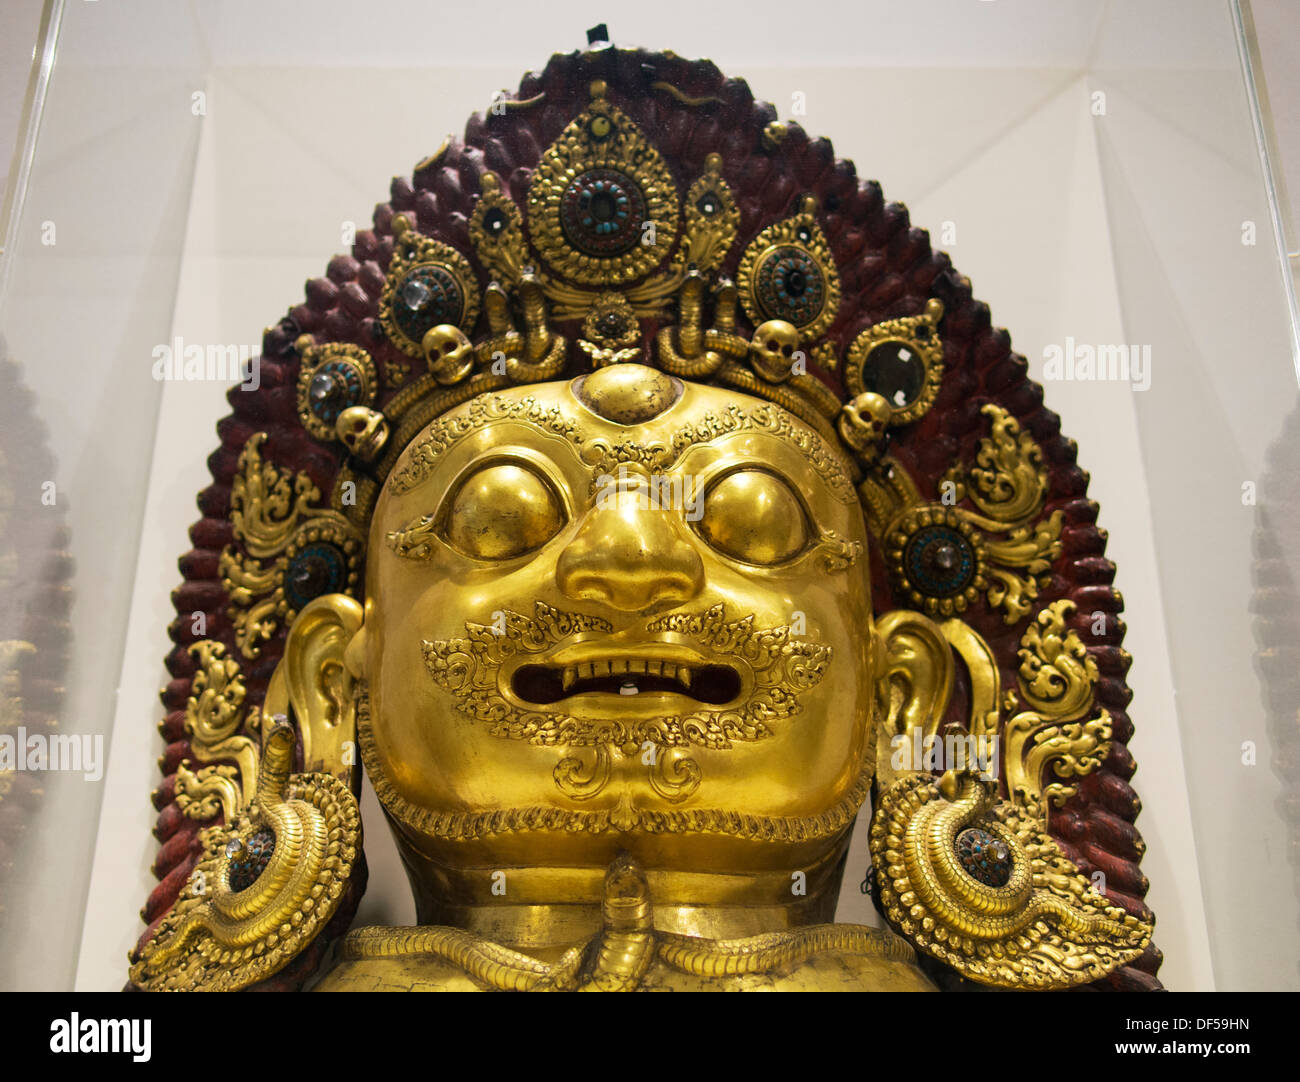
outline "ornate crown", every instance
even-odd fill
[[[393,203],[378,212],[375,232],[358,238],[362,266],[339,266],[333,278],[309,284],[308,305],[290,316],[306,332],[293,340],[299,356],[298,413],[304,428],[319,440],[340,442],[351,457],[335,483],[335,506],[364,521],[377,488],[408,441],[435,416],[475,396],[511,385],[551,380],[625,361],[651,365],[681,379],[720,384],[775,402],[836,443],[837,434],[863,465],[875,463],[891,427],[915,423],[934,403],[943,378],[942,300],[926,297],[908,313],[860,328],[859,298],[842,290],[841,265],[857,286],[854,256],[866,238],[847,227],[842,203],[854,194],[826,181],[853,173],[794,129],[769,120],[756,130],[754,152],[771,162],[790,152],[824,161],[819,194],[789,190],[777,215],[738,198],[726,176],[748,162],[749,155],[711,150],[670,163],[631,117],[613,101],[606,79],[592,78],[585,87],[589,101],[531,162],[510,160],[506,147],[538,143],[556,114],[546,91],[505,103],[502,112],[480,120],[487,148],[447,144],[416,169],[416,189],[395,183]],[[691,96],[668,80],[656,79],[640,91],[705,120],[725,98]],[[357,322],[352,335],[317,318],[321,305],[337,301]],[[361,494],[353,504],[342,498],[349,483]]]

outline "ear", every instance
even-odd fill
[[[302,773],[326,772],[351,785],[358,762],[354,692],[358,676],[349,668],[345,656],[363,626],[362,604],[344,594],[329,594],[313,600],[297,616],[287,638],[283,656],[272,677],[263,709],[265,716],[294,713],[302,741]]]
[[[921,738],[935,734],[948,705],[952,690],[954,662],[949,643],[938,625],[918,612],[892,611],[877,620],[875,627],[875,651],[877,740],[876,781],[884,789],[902,773],[893,763],[900,740],[913,741],[913,732],[919,730]],[[910,761],[910,757],[899,757],[901,761]]]

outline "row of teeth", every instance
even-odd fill
[[[586,679],[627,674],[645,674],[677,679],[685,688],[690,688],[693,674],[690,668],[666,662],[621,659],[615,660],[590,662],[564,668],[562,674],[562,689],[567,690],[579,679]]]

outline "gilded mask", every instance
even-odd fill
[[[303,987],[336,940],[341,961],[321,986],[520,989],[1070,987],[1158,988],[1133,795],[1120,601],[1076,452],[968,283],[875,185],[704,61],[606,48],[559,58],[395,185],[353,247],[265,337],[260,391],[235,396],[176,608],[207,615],[206,635],[175,623],[158,832],[164,843],[130,978],[145,988]],[[348,928],[366,880],[357,792],[364,769],[390,821],[416,897],[419,929]],[[851,833],[862,809],[879,927],[832,922]]]
[[[539,848],[558,862],[606,866],[622,848],[652,866],[704,870],[717,858],[714,837],[661,826],[703,814],[736,840],[727,847],[736,868],[784,868],[788,857],[727,828],[728,817],[807,818],[832,813],[836,829],[823,832],[827,846],[862,803],[864,755],[870,744],[870,606],[865,527],[842,452],[774,404],[664,377],[638,365],[619,365],[574,379],[493,393],[436,421],[399,459],[376,506],[371,532],[367,611],[358,663],[369,687],[370,730],[361,734],[368,766],[389,809],[425,853],[440,853],[439,813],[481,812],[488,778],[501,815],[521,817],[537,807],[561,810],[600,835],[540,839],[522,827],[481,845],[497,864],[537,864]],[[634,420],[609,397],[659,382],[663,390]]]

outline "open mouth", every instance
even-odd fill
[[[595,660],[565,666],[537,664],[521,666],[511,677],[511,689],[518,698],[529,703],[548,705],[579,695],[592,694],[633,696],[651,693],[677,694],[708,705],[719,705],[730,702],[739,696],[742,685],[740,674],[730,665],[687,666],[658,660],[620,658]]]

